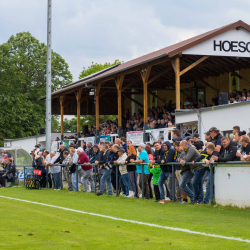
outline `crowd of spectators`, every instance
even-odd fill
[[[60,144],[58,157],[53,151],[42,150],[37,144],[32,155],[34,169],[41,169],[43,173],[41,181],[41,186],[46,187],[46,170],[48,174],[49,187],[57,190],[61,189],[61,183],[60,179],[62,166],[64,176],[67,181],[69,191],[80,191],[79,183],[83,185],[83,192],[93,192],[97,188],[96,196],[101,196],[107,191],[111,196],[118,186],[118,194],[128,197],[139,198],[143,181],[145,198],[150,199],[154,197],[156,201],[169,200],[175,199],[181,203],[188,203],[188,196],[191,203],[206,204],[210,201],[210,164],[216,162],[239,161],[250,161],[250,134],[240,130],[240,126],[234,126],[230,138],[222,135],[219,130],[215,127],[210,128],[205,134],[205,142],[200,141],[200,135],[196,133],[188,137],[182,138],[181,132],[177,129],[173,129],[173,144],[168,141],[162,143],[160,139],[151,145],[142,143],[136,148],[133,146],[131,141],[126,141],[125,137],[117,138],[114,143],[101,141],[94,145],[90,142],[85,146],[78,147],[74,144],[67,148]],[[179,162],[174,169],[174,175],[172,172],[171,162]],[[175,179],[175,198],[172,193],[172,183]],[[206,190],[204,195],[203,185],[206,181]],[[119,183],[116,183],[116,173],[119,178]],[[95,177],[98,182],[93,182]],[[6,157],[4,151],[2,157]],[[163,165],[169,163],[171,165]]]

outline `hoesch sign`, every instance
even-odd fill
[[[250,42],[244,43],[246,42],[240,41],[241,42],[235,41],[227,41],[229,40],[221,41],[222,40],[218,41],[214,40],[213,43],[213,47],[214,51],[234,52],[239,52],[243,53],[247,51],[249,54],[250,52]]]

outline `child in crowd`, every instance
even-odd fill
[[[158,182],[161,171],[160,165],[155,165],[155,166],[151,168],[149,164],[147,168],[149,172],[153,174],[153,183],[155,196],[156,200],[155,202],[161,201],[160,200],[160,193],[158,185]]]

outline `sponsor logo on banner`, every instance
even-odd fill
[[[134,146],[138,146],[141,143],[143,143],[143,138],[144,132],[142,131],[130,131],[132,132],[127,132],[127,141],[130,141],[128,140],[132,141],[132,145]]]

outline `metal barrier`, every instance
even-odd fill
[[[212,206],[213,202],[214,190],[213,186],[214,184],[213,175],[214,167],[218,167],[222,164],[226,164],[223,162],[224,163],[219,163],[215,162],[216,163],[210,163],[210,203]],[[173,177],[172,184],[172,194],[171,194],[173,203],[175,200],[175,177],[176,179],[175,172],[175,165],[179,166],[181,164],[178,162],[170,162],[172,163],[159,164],[162,165],[171,165],[172,167],[172,173]],[[95,183],[95,192],[96,194],[96,190],[97,178],[96,177],[98,173],[97,168],[97,167],[101,165],[89,164],[76,164],[76,177],[77,191],[79,191],[78,188],[79,183],[78,182],[78,167],[81,166],[91,165],[93,168],[95,175],[94,181]],[[144,198],[144,167],[150,164],[145,163],[142,163],[138,164],[134,163],[130,163],[125,165],[129,165],[142,165],[142,198]],[[115,164],[116,170],[116,196],[118,196],[118,190],[119,174],[118,176],[119,169],[119,165],[123,165],[125,164],[117,164],[116,166]],[[238,164],[243,165],[249,165],[250,163],[250,162],[244,161],[232,161],[230,162],[225,162],[228,164],[232,166],[234,166]],[[60,181],[61,190],[63,189],[63,185],[62,172],[63,167],[67,167],[71,165],[64,166],[66,165],[54,165],[56,166],[60,166],[61,168]],[[25,185],[25,171],[27,167],[33,167],[30,165],[16,165],[18,166],[16,167],[21,166],[23,167],[24,175],[24,187]],[[46,186],[48,189],[48,171],[46,171]],[[195,164],[198,165],[204,165],[204,163],[203,162],[199,162]],[[188,162],[184,165],[192,165],[192,163]],[[151,165],[160,165],[156,163],[155,163]]]

